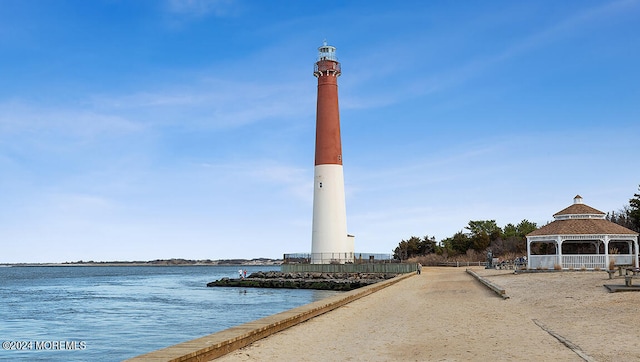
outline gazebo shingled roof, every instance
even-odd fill
[[[566,220],[556,220],[526,235],[529,236],[552,235],[564,235],[605,234],[623,234],[638,235],[634,231],[604,219],[568,219]]]
[[[576,195],[573,204],[560,211],[553,215],[555,220],[548,224],[526,235],[529,236],[556,235],[598,235],[602,234],[625,235],[638,235],[638,233],[619,225],[605,219],[605,213],[583,203],[583,199],[580,195]]]
[[[560,211],[553,215],[554,217],[560,215],[579,215],[592,214],[605,215],[605,213],[596,209],[585,204],[577,203],[579,204],[574,204]]]

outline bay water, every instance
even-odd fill
[[[118,361],[220,331],[241,324],[332,296],[339,292],[327,291],[278,289],[206,287],[206,283],[225,277],[238,278],[238,269],[247,269],[247,275],[256,271],[280,270],[280,266],[15,266],[0,268],[0,360],[57,361]]]

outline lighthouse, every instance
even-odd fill
[[[312,243],[311,264],[345,263],[353,261],[354,248],[353,237],[347,235],[346,210],[341,139],[337,80],[341,73],[341,68],[336,56],[336,48],[329,45],[325,41],[319,49],[318,58],[314,68],[314,75],[318,80],[317,99],[314,186],[312,235]]]

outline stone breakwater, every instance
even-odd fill
[[[395,277],[399,274],[383,273],[307,273],[256,272],[243,279],[225,278],[208,283],[207,287],[245,287],[268,288],[307,289],[325,290],[346,291],[355,289]]]

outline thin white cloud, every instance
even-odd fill
[[[604,21],[610,20],[621,14],[629,11],[639,4],[639,0],[623,0],[621,1],[610,2],[578,12],[564,19],[525,38],[520,40],[501,52],[480,62],[480,65],[470,66],[471,72],[479,66],[492,65],[503,62],[507,60],[551,43],[560,41],[575,36],[576,33],[589,26],[595,26]]]
[[[271,187],[282,188],[285,190],[286,194],[295,197],[295,199],[302,201],[306,204],[311,205],[313,190],[313,177],[311,167],[303,168],[296,166],[287,165],[272,161],[270,162],[261,162],[253,168],[252,177],[256,177],[272,184]]]
[[[424,76],[417,76],[399,88],[389,90],[378,98],[385,99],[384,105],[391,104],[418,95],[427,95],[455,88],[484,73],[489,69],[497,67],[512,59],[537,50],[550,44],[571,38],[587,27],[599,26],[610,21],[615,21],[615,17],[633,11],[637,12],[640,1],[636,0],[620,0],[622,1],[609,2],[590,8],[582,10],[544,28],[534,31],[527,36],[516,39],[502,50],[486,54],[478,54],[473,58],[465,59],[461,62],[453,61],[450,68],[437,70],[437,72],[429,72]],[[376,106],[375,102],[351,100],[350,103],[360,108],[368,106]],[[413,37],[408,37],[409,42],[416,42],[419,38]],[[439,52],[436,47],[430,51]],[[403,54],[411,54],[414,52],[408,51]],[[425,37],[424,33],[418,36]],[[386,70],[392,71],[393,67]],[[422,56],[420,53],[415,56]]]
[[[49,134],[54,133],[83,138],[91,138],[103,134],[126,134],[140,131],[143,127],[139,124],[120,116],[94,111],[90,109],[53,107],[35,105],[25,101],[13,101],[0,103],[0,138],[24,133],[39,134]]]
[[[234,81],[219,79],[206,79],[191,84],[175,85],[168,89],[152,91],[147,90],[125,95],[108,95],[91,97],[92,106],[101,111],[117,114],[133,114],[138,116],[141,120],[181,125],[181,127],[214,128],[225,128],[242,126],[269,119],[291,119],[302,114],[312,114],[314,99],[310,92],[306,92],[302,85],[293,83],[266,84]]]
[[[247,190],[268,189],[272,193],[276,192],[280,195],[279,198],[310,204],[313,192],[313,171],[312,167],[301,167],[296,165],[286,164],[278,160],[258,159],[256,160],[250,159],[240,161],[231,163],[202,163],[198,165],[207,170],[206,172],[210,174],[220,174],[225,175],[226,182],[232,183],[237,187],[240,185],[245,185]]]

